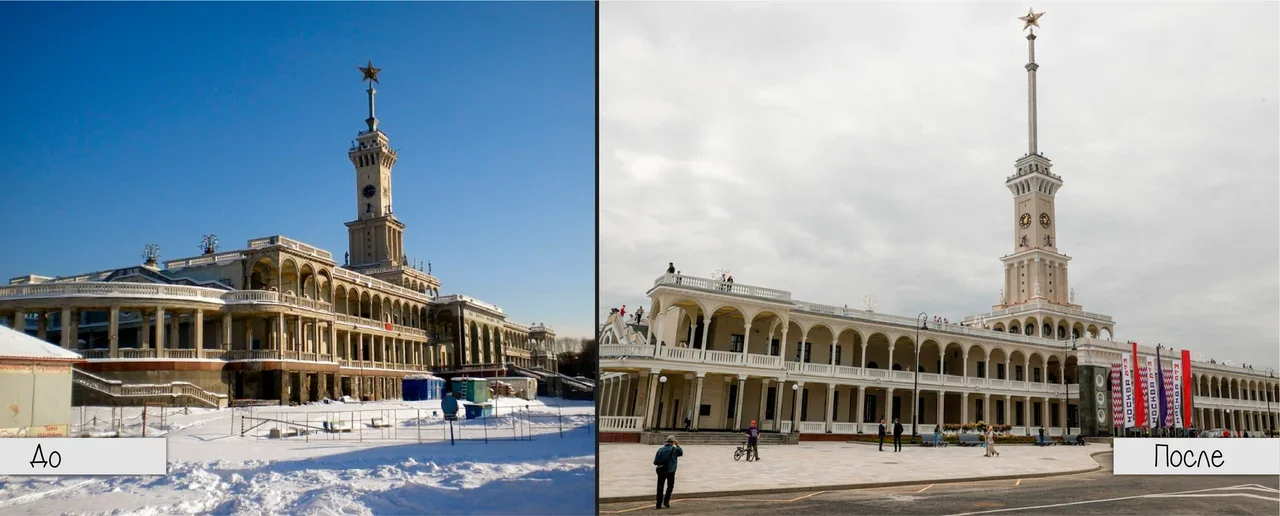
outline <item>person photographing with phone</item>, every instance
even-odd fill
[[[663,447],[656,452],[653,464],[654,464],[657,476],[657,492],[656,509],[670,508],[670,497],[673,489],[678,460],[683,453],[678,443],[673,436],[668,436]],[[665,496],[664,493],[664,482],[665,484]]]

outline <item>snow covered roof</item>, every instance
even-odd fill
[[[0,326],[0,359],[9,358],[15,358],[43,360],[73,360],[82,359],[81,355],[4,326]]]

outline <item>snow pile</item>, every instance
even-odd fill
[[[553,423],[530,423],[529,440],[449,441],[364,440],[323,440],[295,438],[273,440],[239,436],[239,416],[249,412],[207,409],[167,412],[163,428],[153,426],[155,414],[149,414],[147,435],[164,434],[169,442],[170,475],[156,477],[0,477],[0,514],[122,514],[145,515],[192,514],[594,514],[596,497],[595,444],[592,404],[552,399],[535,402],[517,400],[521,408],[528,404],[528,413],[553,418]],[[431,402],[383,402],[358,404],[369,409],[431,409]],[[255,412],[316,412],[317,422],[331,407],[313,405],[298,407],[258,407]],[[141,434],[141,419],[128,415],[119,429],[124,436]],[[101,419],[110,419],[109,407],[87,408]],[[497,405],[513,407],[513,402],[502,400]],[[482,422],[458,421],[459,427]]]

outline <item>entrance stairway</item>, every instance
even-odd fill
[[[658,445],[663,443],[668,436],[674,436],[681,446],[688,445],[721,445],[734,446],[746,442],[746,437],[743,433],[719,430],[711,431],[687,432],[681,431],[657,432],[645,432],[642,436],[641,443]],[[759,445],[765,445],[798,444],[798,434],[762,433],[759,437]]]
[[[228,395],[210,392],[188,382],[171,382],[167,384],[126,384],[120,381],[107,379],[73,368],[73,405],[82,405],[134,406],[155,403],[177,406],[201,405],[213,408],[227,408],[229,401]]]

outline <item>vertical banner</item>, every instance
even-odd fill
[[[1132,348],[1132,368],[1126,368],[1132,370],[1132,378],[1126,381],[1132,382],[1132,387],[1127,386],[1126,396],[1130,396],[1130,391],[1132,393],[1134,412],[1133,421],[1131,426],[1141,427],[1146,425],[1145,405],[1145,395],[1142,383],[1142,377],[1139,373],[1138,369],[1140,365],[1138,353],[1138,344],[1135,342],[1131,342]]]
[[[1135,402],[1134,370],[1131,366],[1131,357],[1127,354],[1121,355],[1121,380],[1123,415],[1123,428],[1133,428],[1137,423],[1136,417],[1137,405]]]
[[[1168,418],[1169,414],[1167,388],[1166,382],[1167,376],[1164,372],[1164,370],[1160,347],[1158,346],[1155,360],[1156,376],[1158,411],[1158,425],[1152,426],[1169,427]]]
[[[1147,356],[1145,359],[1146,365],[1144,383],[1146,398],[1147,409],[1146,413],[1147,419],[1147,427],[1153,429],[1159,427],[1159,419],[1160,411],[1158,407],[1158,397],[1157,393],[1161,386],[1156,382],[1157,368],[1155,362],[1155,357]]]
[[[1112,412],[1112,425],[1115,427],[1120,427],[1124,424],[1123,393],[1123,389],[1121,369],[1121,363],[1112,363],[1110,372],[1111,380]]]
[[[1164,402],[1162,404],[1166,412],[1163,426],[1171,428],[1175,427],[1175,416],[1179,411],[1175,403],[1175,390],[1177,385],[1174,380],[1174,376],[1171,369],[1162,368],[1163,373],[1164,391],[1166,394]]]
[[[1172,392],[1172,398],[1173,426],[1176,428],[1186,428],[1184,421],[1182,410],[1182,400],[1184,393],[1182,387],[1182,365],[1180,359],[1173,359],[1172,364],[1171,379],[1173,383]]]
[[[1189,350],[1181,350],[1181,362],[1182,366],[1181,379],[1182,403],[1180,409],[1183,415],[1183,424],[1189,429],[1195,425],[1192,419],[1192,405],[1193,397],[1191,369],[1191,358]]]

